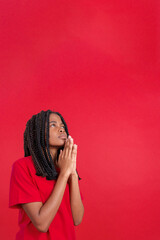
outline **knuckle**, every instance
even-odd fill
[[[78,152],[72,152],[72,156],[75,156],[77,153]]]

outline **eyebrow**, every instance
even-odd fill
[[[56,121],[52,121],[48,123],[50,123],[54,122],[52,123],[58,123]],[[64,125],[62,122],[61,125]]]

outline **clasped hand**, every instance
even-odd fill
[[[77,150],[77,146],[78,145],[74,144],[73,139],[70,135],[66,140],[63,151],[61,149],[60,152],[58,160],[57,165],[59,168],[61,173],[68,177],[72,174],[76,174],[76,166]]]

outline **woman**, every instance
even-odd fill
[[[83,219],[84,210],[79,187],[79,177],[76,168],[77,145],[74,143],[73,138],[69,135],[67,126],[62,116],[57,112],[46,110],[32,116],[32,118],[27,122],[24,134],[24,147],[25,157],[18,160],[13,164],[10,185],[10,190],[9,207],[19,209],[19,222],[20,230],[16,236],[17,240],[27,239],[28,240],[34,239],[35,240],[74,240],[75,236],[74,225],[79,225]]]

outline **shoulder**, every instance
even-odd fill
[[[35,173],[36,172],[32,158],[32,156],[26,156],[28,157],[23,157],[15,161],[12,166],[13,169],[18,169],[16,170],[20,169],[24,169],[23,170]]]

